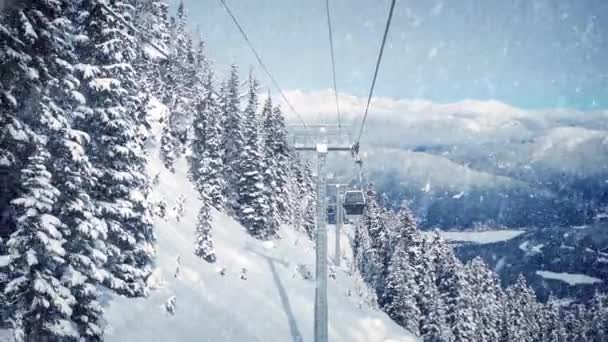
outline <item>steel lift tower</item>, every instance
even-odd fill
[[[329,152],[341,152],[352,153],[352,146],[347,143],[342,143],[328,144],[328,138],[333,135],[335,140],[342,140],[339,136],[343,130],[338,130],[338,139],[335,139],[336,134],[333,133],[334,126],[326,125],[307,126],[307,133],[299,135],[296,132],[293,136],[297,138],[304,138],[309,139],[304,144],[294,141],[295,151],[301,151],[316,152],[317,160],[317,188],[316,221],[315,237],[316,251],[315,276],[314,332],[314,342],[328,342],[328,313],[327,290],[328,267],[327,263],[328,255],[327,226],[327,182],[326,159]],[[290,131],[297,131],[297,127],[293,126]],[[318,141],[314,146],[310,141]]]

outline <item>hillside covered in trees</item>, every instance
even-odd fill
[[[311,239],[315,233],[315,189],[311,167],[289,146],[283,110],[261,86],[252,71],[244,72],[234,64],[223,78],[205,54],[204,39],[191,33],[183,4],[172,17],[167,4],[161,0],[32,0],[8,3],[0,15],[0,257],[0,329],[9,329],[17,341],[103,341],[106,327],[102,297],[108,293],[121,298],[148,298],[158,256],[155,220],[166,217],[167,203],[149,196],[160,181],[160,174],[149,174],[148,162],[158,156],[171,176],[180,160],[187,160],[189,180],[200,199],[193,241],[188,241],[191,253],[210,264],[219,262],[214,239],[216,210],[230,216],[254,239],[273,242],[293,233],[284,231],[291,225]],[[367,209],[353,236],[353,273],[362,277],[374,296],[368,305],[382,309],[398,324],[425,341],[605,341],[608,321],[607,296],[598,293],[590,303],[565,306],[555,300],[540,304],[523,279],[503,290],[496,277],[479,259],[463,265],[439,236],[422,237],[407,206],[393,214],[379,202],[373,186],[367,188]],[[157,101],[165,107],[159,149],[150,149],[153,139],[151,109]],[[176,193],[176,221],[189,204]],[[241,271],[241,280],[247,279],[246,271]],[[175,299],[166,308],[173,311]]]

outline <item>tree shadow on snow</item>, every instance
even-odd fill
[[[258,255],[262,257],[267,261],[269,266],[272,273],[273,279],[277,287],[283,308],[287,317],[291,335],[294,342],[302,342],[303,340],[302,336],[297,324],[289,299],[288,295],[282,283],[279,275],[276,268],[276,262],[284,266],[287,266],[285,261],[277,259],[254,250],[250,248],[248,248],[251,252]]]

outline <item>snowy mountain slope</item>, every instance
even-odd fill
[[[147,298],[132,299],[111,295],[105,299],[107,324],[106,341],[312,341],[313,323],[314,281],[303,279],[297,267],[304,263],[310,271],[314,270],[314,250],[312,242],[291,227],[283,227],[281,241],[264,242],[251,238],[239,224],[223,214],[214,213],[213,234],[218,262],[210,264],[195,256],[193,250],[195,238],[194,233],[199,205],[196,192],[187,179],[185,160],[179,161],[175,175],[165,170],[155,151],[150,158],[150,175],[159,174],[159,183],[153,188],[152,200],[164,200],[168,203],[169,213],[180,195],[185,197],[183,218],[178,221],[172,213],[167,220],[156,217],[157,248],[156,269],[148,281],[152,289]],[[355,278],[349,275],[348,257],[343,267],[336,270],[336,279],[329,279],[329,332],[331,341],[415,341],[412,337],[380,311],[370,308],[357,293],[362,291]],[[167,311],[166,305],[172,298],[176,301],[173,314]],[[346,251],[345,256],[350,256],[348,239],[344,235],[342,245]],[[242,270],[246,268],[246,280],[241,279]],[[219,271],[225,267],[225,275]]]
[[[403,199],[412,200],[411,206],[422,219],[425,227],[439,227],[443,229],[468,228],[477,223],[496,224],[513,227],[523,225],[546,226],[553,225],[562,226],[588,224],[599,205],[605,205],[608,188],[608,141],[605,137],[608,130],[608,111],[553,108],[533,110],[513,107],[497,101],[467,100],[444,104],[421,100],[374,98],[361,144],[361,152],[367,175],[397,206]],[[330,90],[309,92],[291,91],[286,94],[307,120],[324,122],[334,106],[334,95]],[[346,122],[357,123],[366,99],[343,93],[340,97],[342,118]],[[344,173],[338,165],[348,165],[345,158],[331,165],[334,171],[348,180],[352,177],[352,166]],[[449,219],[454,212],[466,213],[456,220]]]

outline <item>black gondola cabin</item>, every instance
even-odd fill
[[[350,190],[345,192],[343,206],[347,215],[362,215],[365,207],[365,198],[363,194],[363,191],[359,190]]]

